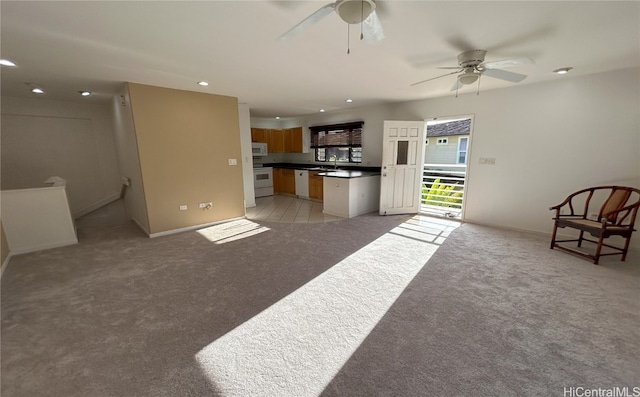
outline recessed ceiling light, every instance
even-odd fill
[[[354,101],[352,99],[346,99],[346,101],[344,102],[351,103]]]
[[[87,97],[85,96],[90,96],[92,93],[89,91],[79,91],[79,92],[81,95]]]
[[[280,118],[280,116],[276,116],[275,119],[279,120]]]
[[[557,69],[553,71],[553,73],[560,74],[567,74],[571,69],[572,71],[572,67],[565,67],[563,68]]]
[[[36,94],[44,94],[44,92],[41,88],[35,87],[31,89],[31,93],[32,92]]]
[[[16,67],[17,65],[13,62],[7,59],[0,59],[0,65],[10,67]]]
[[[320,112],[325,112],[325,109],[320,109]]]
[[[208,86],[209,84],[209,83],[205,81],[201,81],[197,83],[198,85],[203,86]]]

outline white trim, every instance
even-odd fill
[[[2,264],[2,266],[0,270],[0,278],[1,278],[9,263],[10,258],[14,255],[13,254],[12,252],[9,252],[8,256]]]
[[[468,157],[469,141],[469,137],[468,135],[466,136],[459,136],[458,138],[456,156],[456,164],[468,164]],[[465,155],[465,161],[464,163],[460,163],[459,161],[460,159],[460,155],[461,151],[460,150],[461,142],[464,138],[466,141],[466,150],[464,151]]]
[[[49,249],[62,247],[64,246],[73,245],[78,243],[78,239],[72,239],[74,240],[69,240],[57,242],[41,245],[24,248],[20,249],[12,250],[10,254],[14,255],[22,254],[40,251]]]
[[[243,216],[234,218],[198,225],[177,229],[170,230],[156,233],[149,234],[149,237],[152,238],[170,235],[180,233],[182,232],[195,230],[211,226],[229,222],[238,220],[242,219],[246,219],[246,216]]]

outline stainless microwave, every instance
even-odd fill
[[[261,143],[253,142],[252,145],[252,155],[255,156],[266,156],[268,155],[268,151],[267,144],[265,143]]]

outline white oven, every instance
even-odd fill
[[[274,191],[273,186],[273,169],[270,167],[259,167],[253,169],[254,177],[254,185],[255,197],[261,197],[273,195]]]

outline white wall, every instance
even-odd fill
[[[75,217],[85,214],[118,197],[120,184],[109,105],[103,104],[48,100],[44,98],[30,98],[2,97],[2,190],[43,187],[46,179],[52,176],[59,176],[66,180],[71,209]]]
[[[395,105],[393,116],[398,119],[416,119],[465,114],[475,114],[471,143],[465,219],[469,221],[548,233],[551,226],[551,215],[547,207],[560,203],[570,192],[589,186],[616,184],[640,187],[640,167],[638,153],[640,142],[640,70],[636,68],[581,77],[561,76],[554,82],[525,85],[459,96],[419,101]],[[491,157],[496,159],[495,165],[479,165],[479,157]]]
[[[129,94],[126,83],[122,87],[117,96],[113,98],[112,105],[112,115],[114,122],[114,134],[121,177],[126,177],[130,179],[130,185],[127,189],[124,200],[126,212],[128,217],[138,224],[139,227],[148,234],[150,233],[148,217],[145,199],[136,139],[131,110]]]

